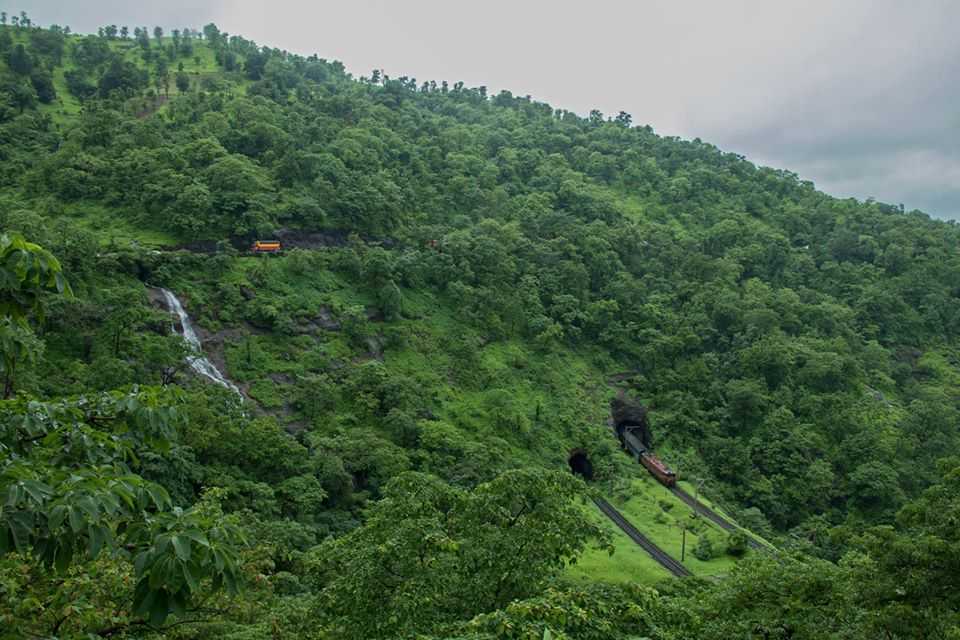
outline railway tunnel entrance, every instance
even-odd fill
[[[647,417],[647,409],[636,400],[628,398],[625,393],[621,392],[611,400],[611,422],[618,438],[623,443],[625,431],[629,430],[633,431],[635,436],[639,438],[644,448],[649,449],[653,447],[652,436]]]
[[[570,454],[568,461],[569,466],[572,473],[579,476],[588,481],[593,479],[593,468],[588,456],[587,452],[582,449],[574,449]]]

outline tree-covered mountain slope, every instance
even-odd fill
[[[0,33],[0,334],[4,396],[0,406],[0,613],[4,637],[653,638],[950,637],[958,632],[958,459],[960,235],[955,225],[880,203],[835,199],[789,172],[765,168],[703,142],[661,137],[626,114],[581,116],[526,97],[413,78],[353,77],[340,63],[262,47],[208,25],[200,31],[107,26],[94,36],[4,15]],[[749,552],[736,563],[723,534],[695,521],[689,535],[695,573],[723,578],[672,582],[588,512],[587,492],[606,493],[672,552],[689,516],[620,452],[607,424],[612,396],[621,388],[647,406],[657,453],[740,523],[778,543],[778,554]],[[193,374],[159,288],[174,291],[195,323],[207,356],[242,390],[244,398]],[[567,472],[571,450],[587,452],[595,473],[591,488]],[[252,241],[278,238],[285,248],[279,255],[251,254]]]

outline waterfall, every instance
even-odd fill
[[[242,398],[242,393],[238,387],[230,381],[219,371],[215,365],[206,358],[202,349],[202,345],[192,326],[189,317],[178,298],[169,290],[162,288],[160,290],[170,311],[177,316],[182,330],[181,335],[194,350],[196,355],[187,356],[187,362],[195,372],[231,390]]]

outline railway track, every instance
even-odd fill
[[[668,488],[674,495],[693,509],[713,522],[726,531],[733,531],[738,529],[737,527],[708,507],[691,496],[686,491],[681,488],[675,486]],[[765,550],[765,547],[748,535],[746,535],[747,543],[753,549]]]
[[[652,475],[678,498],[698,513],[709,519],[725,531],[739,530],[739,528],[709,507],[693,497],[683,489],[675,485],[675,477],[670,470],[659,464],[656,471],[647,464],[643,464]],[[640,457],[646,453],[653,453],[643,444],[629,439],[630,434],[619,431],[615,425],[613,415],[606,421],[625,451],[639,461]],[[768,547],[760,543],[751,536],[746,534],[747,543],[750,548],[765,551],[770,551]],[[608,381],[617,381],[625,378],[635,373],[628,371],[609,376]],[[672,477],[664,479],[659,472],[661,468]],[[635,427],[627,425],[626,429],[628,432]],[[598,504],[602,510],[604,507]]]
[[[655,560],[676,577],[682,577],[691,575],[690,571],[679,562],[665,552],[640,532],[617,510],[606,500],[595,496],[593,500],[597,507],[629,537],[651,555]]]

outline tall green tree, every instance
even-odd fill
[[[54,256],[38,245],[29,242],[17,234],[2,234],[0,238],[0,352],[2,356],[0,363],[0,374],[3,378],[3,398],[9,398],[14,390],[18,365],[35,358],[43,348],[36,338],[30,320],[42,321],[44,315],[43,296],[50,291],[71,295],[70,287],[62,275],[60,265]]]
[[[344,638],[385,637],[398,633],[427,632],[441,625],[505,606],[508,602],[535,594],[569,562],[573,561],[591,539],[602,534],[598,528],[584,523],[577,500],[583,486],[567,474],[529,470],[509,472],[471,492],[460,491],[431,476],[414,473],[401,474],[385,489],[384,498],[373,506],[362,528],[319,548],[315,555],[315,579],[322,590],[318,613],[327,619],[331,635]]]

